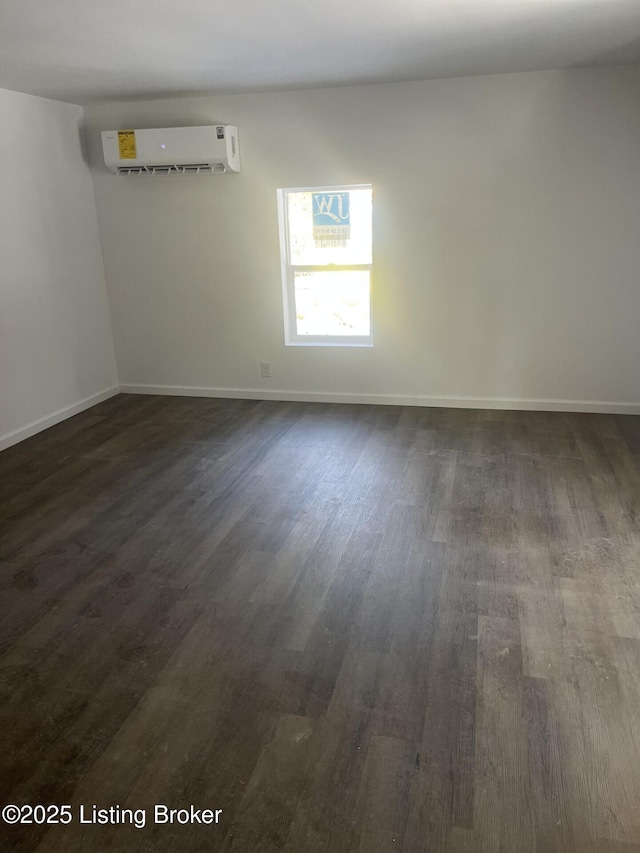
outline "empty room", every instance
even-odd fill
[[[459,0],[238,3],[3,0],[0,9],[0,850],[21,853],[117,851],[351,853],[640,853],[640,3],[636,0]]]

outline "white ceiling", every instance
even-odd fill
[[[100,99],[266,91],[357,83],[397,81],[596,65],[640,62],[640,0],[379,0],[149,0],[0,0],[0,87],[83,104]]]

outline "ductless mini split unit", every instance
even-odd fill
[[[214,174],[240,171],[240,164],[237,127],[228,125],[181,127],[159,129],[102,131],[102,140],[105,164],[114,174],[129,175],[163,175]]]

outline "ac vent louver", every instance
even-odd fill
[[[226,170],[224,164],[176,164],[174,165],[154,165],[139,167],[118,167],[117,174],[122,175],[166,175],[201,174],[224,173]]]

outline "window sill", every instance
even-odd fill
[[[373,348],[373,342],[371,341],[362,342],[346,341],[286,341],[284,346],[291,347],[312,347],[333,348],[337,347],[360,348]]]

